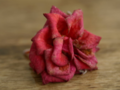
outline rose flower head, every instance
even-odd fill
[[[101,39],[102,38],[98,36],[91,33],[84,29],[83,20],[83,14],[82,10],[79,9],[74,11],[72,14],[66,14],[54,6],[53,5],[49,13],[45,13],[44,15],[47,19],[47,20],[43,28],[37,32],[37,33],[32,39],[33,44],[32,42],[31,48],[29,53],[30,65],[33,70],[38,74],[41,74],[43,84],[46,84],[50,82],[64,82],[68,81],[76,74],[82,73],[86,70],[93,70],[97,69],[97,60],[95,56],[95,54],[99,49],[97,46],[99,43]]]

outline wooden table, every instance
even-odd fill
[[[68,90],[120,90],[120,0],[38,0],[0,0],[0,90]],[[102,39],[99,46],[101,49],[96,55],[100,64],[98,64],[99,70],[88,72],[87,74],[83,75],[75,75],[69,82],[65,83],[51,83],[46,85],[42,85],[42,81],[40,77],[40,75],[36,75],[31,69],[28,64],[30,62],[24,58],[23,55],[23,50],[30,47],[31,43],[30,39],[35,35],[38,30],[42,28],[44,24],[46,19],[44,18],[42,14],[44,13],[48,13],[52,5],[54,5],[61,9],[61,10],[65,12],[69,10],[70,11],[72,11],[79,8],[83,10],[84,14],[84,22],[85,28],[89,31],[102,37]]]

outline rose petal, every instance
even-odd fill
[[[77,55],[76,56],[75,54],[76,58],[74,58],[74,62],[78,70],[84,69],[88,69],[88,70],[96,68],[97,60],[95,56],[89,59],[84,60],[84,59]]]
[[[66,53],[69,53],[69,46],[68,48],[69,44],[69,38],[68,37],[64,37],[63,46],[62,47],[62,51]]]
[[[83,52],[80,50],[76,48],[74,48],[76,52],[76,54],[85,59],[88,59],[93,57],[95,55],[93,53],[88,55],[87,55]]]
[[[63,39],[62,37],[58,37],[54,39],[53,43],[54,47],[52,57],[51,58],[53,59],[51,59],[53,63],[59,66],[64,66],[68,64],[68,60],[67,56],[66,56],[63,54],[62,53]]]
[[[92,52],[96,53],[97,52],[101,49],[98,47],[96,47],[92,49]]]
[[[70,64],[68,64],[64,66],[60,67],[56,65],[51,61],[52,49],[47,49],[45,52],[45,58],[47,71],[49,74],[50,75],[66,75],[70,73]]]
[[[64,82],[64,80],[53,76],[46,73],[48,72],[44,71],[41,73],[42,80],[44,85],[45,84],[52,82]]]
[[[81,61],[79,60],[75,57],[74,58],[74,63],[78,71],[79,70],[86,69],[90,69],[90,67]]]
[[[64,17],[65,19],[68,15],[61,11],[61,10],[54,6],[52,6],[50,12],[51,13],[56,13]],[[44,26],[45,28],[48,24],[49,25],[48,19]]]
[[[61,11],[61,10],[54,6],[53,5],[50,11],[50,13],[55,13],[59,14],[65,18],[68,16],[69,15],[67,15]]]
[[[73,43],[71,38],[69,38],[69,51],[70,49],[71,61],[73,59],[74,55]]]
[[[51,35],[50,31],[48,27],[46,27],[42,29],[32,38],[32,40],[35,45],[37,49],[35,50],[37,50],[37,54],[42,55],[44,50],[49,49],[47,48],[52,48],[52,42]]]
[[[44,15],[47,19],[49,23],[50,29],[52,33],[52,38],[61,37],[59,36],[64,35],[68,34],[68,28],[67,24],[65,20],[61,15],[54,13],[47,13],[49,14],[44,14]]]
[[[84,32],[83,36],[78,39],[79,43],[81,49],[90,49],[96,47],[99,43],[101,39],[102,38],[98,36],[91,33],[86,30],[84,30]]]
[[[72,60],[74,56],[74,53],[72,40],[71,38],[66,38],[65,40],[64,38],[63,47],[62,48],[63,52],[68,53],[71,58],[70,59]]]
[[[72,38],[72,39],[76,39],[82,35],[84,31],[83,19],[83,15],[82,10],[75,10],[71,16],[67,17],[67,19],[66,20],[69,27],[69,31],[70,29],[68,36]]]
[[[93,68],[89,69],[89,71],[96,70],[99,68],[96,66]]]
[[[29,55],[29,58],[31,62],[30,63],[31,68],[33,68],[37,73],[38,74],[42,72],[45,68],[45,64],[42,56],[41,55],[37,55],[36,53],[36,49],[34,44],[32,44]]]
[[[70,67],[70,74],[66,75],[60,75],[62,76],[58,75],[60,76],[55,76],[62,79],[66,81],[69,81],[74,75],[76,71],[76,70],[75,66],[71,64]]]

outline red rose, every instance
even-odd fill
[[[97,69],[96,63],[97,65],[97,60],[95,56],[95,54],[98,50],[97,44],[98,45],[101,38],[101,37],[95,35],[91,33],[84,29],[83,20],[83,15],[82,10],[76,10],[70,15],[68,15],[64,13],[57,8],[53,6],[51,9],[50,13],[44,15],[47,19],[47,21],[43,28],[32,38],[32,43],[33,41],[30,51],[29,56],[30,62],[31,60],[30,65],[33,69],[33,70],[37,72],[37,74],[41,74],[42,79],[44,84],[46,84],[50,82],[60,82],[69,81],[74,75],[75,74],[79,73],[79,71],[84,70],[90,70]]]

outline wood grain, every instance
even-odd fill
[[[38,0],[0,0],[0,90],[67,90],[65,89],[74,90],[120,90],[120,4],[120,0]],[[40,75],[36,75],[31,69],[28,64],[29,62],[23,56],[23,50],[30,47],[31,43],[30,39],[35,35],[38,30],[42,28],[46,20],[43,16],[43,13],[48,13],[52,5],[54,5],[61,9],[61,10],[65,12],[69,10],[70,11],[72,11],[79,8],[83,10],[84,14],[84,25],[87,30],[102,37],[102,39],[99,46],[101,49],[96,55],[100,64],[98,64],[99,70],[94,71],[86,73],[88,74],[82,75],[75,75],[69,82],[65,83],[51,83],[46,85],[42,85],[42,81],[40,77]]]

